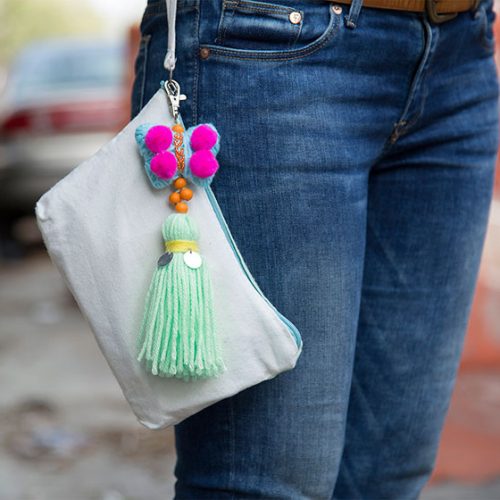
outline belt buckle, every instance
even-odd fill
[[[425,6],[427,14],[430,20],[434,23],[438,24],[452,19],[457,16],[458,12],[444,13],[437,13],[436,8],[437,0],[425,0]]]

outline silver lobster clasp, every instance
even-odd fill
[[[186,95],[180,93],[180,86],[178,82],[172,79],[165,82],[164,87],[165,91],[166,91],[170,109],[173,116],[174,120],[177,120],[179,114],[180,102],[187,99]]]

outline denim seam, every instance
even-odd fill
[[[219,43],[223,44],[225,40],[226,32],[228,27],[232,22],[234,15],[235,11],[234,7],[231,9],[229,9],[226,2],[224,0],[219,23],[218,33],[216,39]],[[226,11],[228,13],[226,16]]]
[[[221,10],[220,15],[218,21],[216,33],[214,43],[217,43],[222,44],[224,41],[225,24],[224,23],[224,15],[226,7],[224,2],[222,2]],[[201,39],[200,42],[201,44]]]
[[[272,14],[279,13],[288,14],[295,11],[294,7],[289,7],[272,4],[263,4],[255,5],[251,3],[247,2],[243,0],[240,1],[236,0],[228,0],[223,2],[226,5],[231,5],[234,9],[245,10],[255,12],[262,12]]]
[[[418,88],[425,89],[424,85],[427,73],[427,69],[431,63],[434,52],[433,47],[436,47],[439,37],[439,30],[436,30],[434,37],[431,25],[424,16],[421,20],[424,27],[424,33],[428,33],[424,41],[424,51],[418,64],[416,72],[411,82],[411,84],[403,111],[395,126],[401,135],[407,133],[409,130],[419,119],[422,116],[426,99],[427,93],[423,94],[422,98],[418,104],[418,110],[412,116],[408,118],[409,111],[416,98]],[[388,140],[388,146],[392,146],[391,136],[394,131],[394,128]]]
[[[141,36],[141,43],[140,47],[143,51],[142,73],[142,78],[140,90],[139,109],[140,111],[144,106],[144,99],[146,83],[147,75],[146,76],[148,59],[149,44],[151,39],[151,34]]]
[[[215,46],[211,44],[204,44],[200,47],[208,48],[213,55],[217,56],[240,60],[255,60],[273,62],[286,61],[303,58],[316,52],[329,42],[338,32],[341,26],[340,18],[337,14],[333,14],[328,26],[320,37],[314,42],[307,47],[300,49],[296,49],[285,51],[269,51],[269,56],[260,51],[250,51],[226,48]]]
[[[201,16],[200,11],[200,6],[199,1],[196,5],[195,22],[194,20],[195,30],[195,40],[198,42],[194,44],[193,59],[194,70],[193,71],[192,101],[192,110],[193,124],[196,124],[198,121],[198,114],[199,116],[198,107],[199,81],[200,64],[198,56],[199,51],[200,39],[200,20]]]
[[[273,14],[279,14],[285,16],[293,12],[293,9],[287,10],[282,10],[276,9],[276,10],[261,8],[250,7],[244,6],[235,2],[230,2],[232,3],[228,4],[233,11],[245,11],[254,13]]]
[[[422,76],[420,82],[420,86],[422,90],[422,96],[420,101],[420,105],[418,110],[413,117],[409,121],[402,130],[405,131],[410,127],[414,125],[420,118],[423,114],[426,101],[427,101],[428,91],[426,86],[426,82],[429,71],[435,52],[435,48],[439,41],[440,35],[440,31],[436,30],[434,38],[432,35],[432,28],[429,24],[430,43],[429,41],[429,50],[421,72]]]

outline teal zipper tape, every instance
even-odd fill
[[[214,210],[225,235],[230,245],[235,256],[236,256],[241,267],[252,284],[257,291],[272,308],[275,312],[280,320],[285,324],[292,335],[293,336],[299,350],[302,349],[303,342],[299,331],[295,325],[291,321],[278,311],[261,290],[245,263],[238,249],[230,231],[214,194],[210,186],[204,188],[212,207]]]

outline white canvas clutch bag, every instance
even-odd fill
[[[92,157],[78,166],[40,198],[35,209],[38,224],[51,259],[63,277],[88,322],[106,359],[118,381],[129,404],[141,423],[149,428],[157,429],[176,424],[205,407],[293,368],[302,350],[302,340],[297,328],[272,305],[259,288],[248,269],[233,239],[210,186],[189,185],[195,195],[190,201],[189,214],[199,227],[199,249],[212,280],[214,314],[217,337],[226,369],[218,376],[188,381],[176,378],[154,376],[138,360],[138,336],[143,316],[145,299],[159,256],[164,253],[161,228],[169,212],[164,191],[152,187],[146,174],[135,136],[136,129],[143,123],[174,125],[174,118],[164,90],[160,88],[138,115],[115,137]]]

